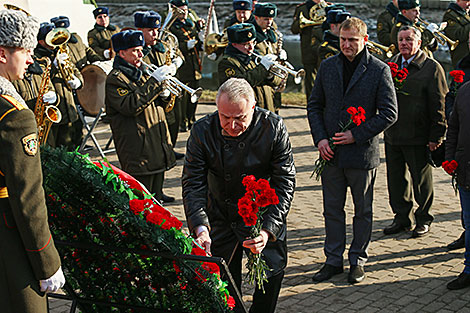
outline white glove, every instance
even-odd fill
[[[188,41],[187,44],[187,48],[189,49],[193,49],[195,46],[197,41],[196,39],[192,39]]]
[[[80,88],[81,84],[81,82],[77,77],[73,76],[73,79],[68,81],[67,83],[68,83],[71,88],[71,89],[75,90],[79,88]]]
[[[260,63],[267,69],[265,70],[269,70],[273,64],[275,64],[274,60],[277,58],[275,55],[271,54],[268,54],[262,57]]]
[[[53,91],[49,91],[43,95],[43,102],[47,103],[48,104],[52,104],[56,103],[57,99],[57,96],[55,92]]]
[[[212,53],[208,55],[207,54],[208,59],[213,60],[211,61],[215,61],[217,59],[217,55],[216,53]]]
[[[62,270],[60,266],[59,268],[55,274],[49,278],[45,280],[40,280],[40,288],[42,292],[55,292],[62,288],[65,283],[65,278]]]
[[[166,65],[162,65],[164,66],[159,67],[153,72],[149,75],[154,78],[159,82],[161,82],[167,79],[171,78],[171,72],[173,71],[172,67]]]
[[[204,41],[204,30],[202,30],[198,33],[198,37],[201,42]]]
[[[279,54],[279,59],[283,61],[287,60],[288,56],[287,58],[287,52],[283,49],[282,48]]]
[[[172,60],[172,63],[175,64],[176,68],[182,67],[181,66],[183,63],[183,59],[179,56],[178,56]]]
[[[169,90],[166,87],[160,94],[159,96],[164,99],[168,98],[171,94]]]
[[[171,76],[175,76],[178,68],[177,67],[175,63],[171,63],[169,66],[170,70],[171,70],[170,74]]]
[[[439,30],[439,26],[438,25],[434,23],[429,23],[431,24],[427,25],[426,29],[428,30],[432,33],[434,33]]]
[[[103,51],[103,55],[105,59],[110,59],[111,55],[110,51],[111,50],[107,49]]]
[[[65,64],[67,59],[69,58],[68,54],[64,53],[58,53],[55,59],[54,60],[53,65],[54,63],[55,67],[58,67],[58,61],[61,64]]]

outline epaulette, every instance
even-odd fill
[[[24,105],[17,100],[13,97],[8,95],[1,95],[1,97],[8,101],[10,103],[18,110],[20,110],[27,109],[28,107]]]
[[[402,25],[401,21],[400,23],[399,21],[396,25],[397,28],[400,28]]]
[[[322,43],[321,46],[322,47],[326,47],[328,44],[328,42],[326,41]]]

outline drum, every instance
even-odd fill
[[[84,67],[81,72],[84,80],[84,84],[81,89],[77,89],[77,96],[80,104],[87,114],[94,116],[98,114],[100,109],[105,107],[105,86],[107,75],[111,72],[113,61],[109,60],[110,61],[101,61],[90,64]]]

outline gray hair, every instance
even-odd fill
[[[421,31],[416,28],[417,27],[406,25],[405,25],[401,27],[400,28],[397,34],[397,36],[400,32],[410,30],[415,34],[415,38],[418,40],[421,40],[422,36]]]
[[[23,12],[15,10],[0,10],[0,46],[16,48],[32,49],[36,47],[37,43],[37,36],[39,28],[39,21],[34,17],[28,16]]]
[[[244,99],[248,101],[248,103],[255,102],[255,96],[254,91],[250,84],[246,80],[242,78],[231,78],[226,81],[219,87],[218,92],[216,98],[216,105],[218,102],[218,100],[221,94],[225,94],[228,98],[228,100],[232,103],[238,102],[240,99]]]

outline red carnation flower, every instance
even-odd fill
[[[145,208],[145,202],[144,200],[134,199],[129,201],[130,210],[136,215],[139,215]]]
[[[355,115],[359,112],[358,111],[355,107],[349,107],[347,110],[347,112],[351,115]]]
[[[229,296],[227,300],[227,304],[230,309],[232,310],[235,306],[236,305],[235,302],[234,298],[231,296]]]
[[[248,175],[243,178],[242,183],[245,187],[247,191],[253,191],[257,189],[258,187],[257,183],[256,182],[255,177],[252,175]]]
[[[453,77],[455,82],[458,83],[463,83],[465,74],[465,72],[460,70],[454,70],[449,73],[449,74]]]

